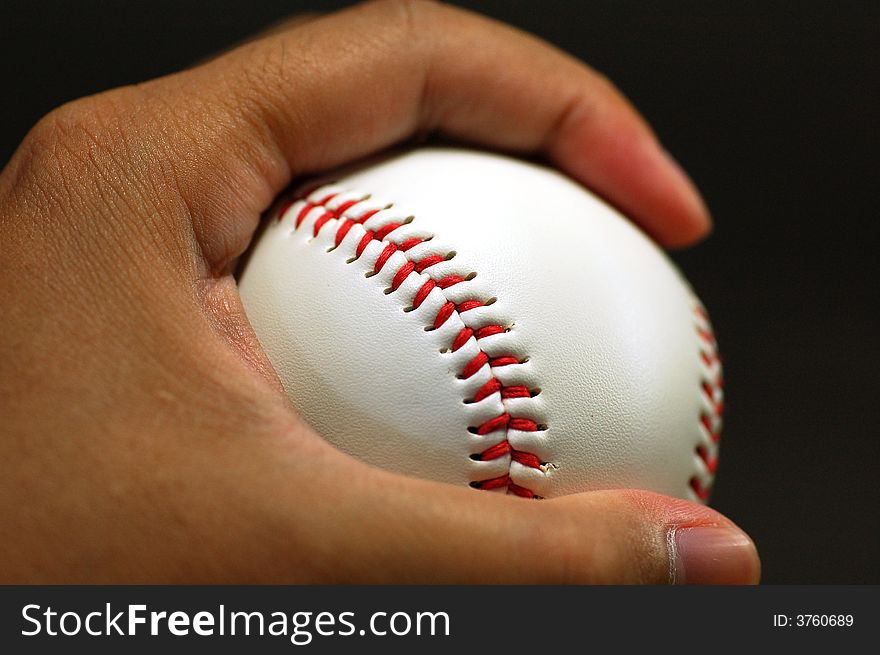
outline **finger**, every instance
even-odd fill
[[[708,231],[708,216],[692,184],[664,152],[645,123],[611,84],[582,64],[537,39],[493,21],[447,6],[416,2],[380,2],[318,18],[244,46],[204,66],[133,89],[141,105],[156,106],[164,137],[174,151],[167,164],[175,168],[175,180],[193,213],[197,231],[208,255],[239,250],[246,244],[259,213],[294,174],[329,168],[399,141],[419,131],[436,130],[453,137],[517,152],[543,152],[568,173],[615,203],[664,245],[680,245],[693,241]],[[219,235],[228,240],[218,248],[210,241]]]
[[[712,509],[685,501],[636,490],[596,492],[537,502],[406,478],[362,465],[313,439],[297,436],[297,450],[259,449],[257,459],[270,452],[268,461],[248,464],[260,472],[259,481],[235,484],[235,501],[222,503],[244,522],[256,516],[254,527],[240,526],[239,535],[256,531],[274,536],[258,545],[223,543],[222,550],[232,553],[244,545],[250,556],[233,557],[239,567],[234,574],[243,580],[266,579],[315,582],[375,583],[625,583],[756,584],[761,567],[754,544],[738,527]],[[275,499],[272,511],[267,512],[265,498]]]

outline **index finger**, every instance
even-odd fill
[[[536,38],[505,25],[459,9],[431,3],[389,1],[363,5],[306,22],[241,47],[202,66],[140,87],[179,119],[167,121],[165,134],[174,140],[178,186],[196,215],[197,236],[206,239],[219,231],[229,236],[230,220],[244,231],[239,236],[246,242],[257,216],[293,175],[325,169],[376,151],[422,131],[437,131],[448,136],[509,151],[544,154],[559,167],[621,209],[664,246],[685,245],[709,231],[709,216],[692,183],[661,147],[647,124],[607,80],[580,62]],[[218,206],[238,209],[237,215],[220,216]],[[236,196],[222,203],[223,193]]]

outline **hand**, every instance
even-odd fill
[[[287,26],[188,71],[73,102],[54,111],[34,127],[0,176],[0,363],[0,524],[0,576],[6,582],[755,582],[760,568],[753,543],[728,520],[708,508],[646,492],[606,491],[536,502],[415,480],[368,467],[336,451],[295,417],[244,316],[231,272],[264,211],[294,175],[332,167],[425,131],[520,153],[542,152],[566,172],[606,196],[666,246],[688,244],[706,233],[710,221],[696,192],[623,97],[596,72],[524,33],[456,9],[419,2],[380,2]]]

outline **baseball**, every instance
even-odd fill
[[[422,148],[364,164],[313,184],[278,205],[252,249],[240,274],[240,293],[249,319],[298,413],[321,435],[342,450],[373,465],[432,480],[533,498],[610,488],[641,488],[702,502],[708,497],[716,467],[722,408],[721,369],[708,316],[687,283],[662,251],[619,213],[583,187],[550,168],[502,156],[454,148]]]

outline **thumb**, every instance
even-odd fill
[[[408,565],[400,570],[400,581],[425,581],[470,583],[681,584],[756,584],[760,576],[760,563],[753,541],[729,519],[706,507],[654,493],[631,490],[604,491],[581,494],[550,501],[527,502],[513,497],[492,494],[450,493],[448,489],[437,490],[434,485],[411,484],[408,496],[394,502],[408,505],[391,511],[407,511],[410,520],[398,527],[386,521],[381,538],[385,555]],[[419,533],[418,549],[406,544],[406,534]]]
[[[631,490],[598,491],[539,501],[417,480],[367,466],[335,450],[302,425],[305,434],[283,444],[281,449],[258,449],[256,453],[269,456],[258,467],[260,477],[235,486],[237,503],[222,503],[239,517],[258,514],[260,523],[271,514],[271,532],[277,537],[260,543],[270,551],[255,556],[250,542],[248,561],[273,561],[272,578],[324,583],[494,583],[517,584],[550,583],[603,584],[645,583],[708,584],[755,584],[760,578],[760,562],[753,541],[731,521],[708,507],[654,493]],[[262,576],[259,570],[242,572],[242,580]]]
[[[581,531],[588,525],[592,535],[584,548],[606,566],[599,571],[598,582],[653,582],[679,584],[757,584],[760,578],[761,565],[756,548],[750,537],[730,520],[708,507],[668,496],[640,490],[613,490],[568,497],[557,500],[562,512],[570,512],[572,520],[581,524]]]

